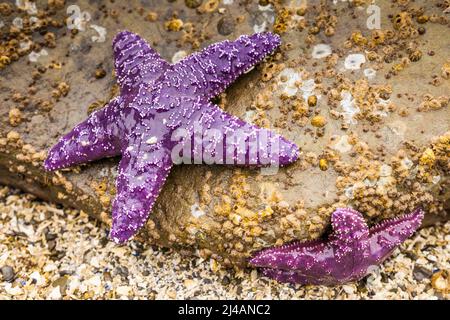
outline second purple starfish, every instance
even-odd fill
[[[168,64],[138,35],[126,31],[118,34],[113,43],[117,79],[120,86],[120,96],[112,100],[102,109],[94,113],[85,121],[78,125],[58,142],[50,151],[44,165],[46,170],[55,170],[107,157],[122,155],[117,180],[117,194],[112,207],[113,222],[110,237],[118,243],[122,243],[131,238],[144,225],[173,164],[172,152],[178,144],[173,139],[173,133],[179,128],[189,133],[181,143],[185,144],[194,140],[192,133],[196,125],[222,136],[232,136],[237,133],[232,140],[219,144],[220,137],[213,135],[198,148],[194,147],[190,156],[197,159],[204,150],[211,151],[202,161],[216,160],[220,163],[239,165],[261,165],[275,163],[283,166],[295,161],[299,152],[295,144],[270,131],[251,125],[229,114],[212,104],[210,100],[222,92],[243,73],[249,70],[279,46],[280,38],[276,35],[269,33],[242,36],[233,42],[226,41],[212,45],[200,52],[193,54],[174,65]],[[221,153],[231,154],[231,159],[224,160]],[[255,148],[250,149],[251,140]]]
[[[333,231],[328,238],[309,242],[295,242],[279,247],[265,249],[255,255],[249,262],[254,266],[262,268],[263,274],[278,281],[299,284],[309,284],[332,285],[341,284],[351,281],[359,280],[369,272],[371,267],[378,266],[391,254],[393,250],[413,234],[421,224],[424,214],[422,210],[418,209],[409,214],[381,222],[380,224],[369,229],[360,212],[347,208],[336,209],[332,215],[331,220]]]

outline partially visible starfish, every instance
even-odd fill
[[[333,230],[327,240],[319,240],[307,242],[296,242],[279,247],[266,249],[256,254],[250,261],[252,265],[261,268],[264,275],[282,282],[302,284],[336,285],[360,279],[367,274],[372,266],[377,266],[381,263],[390,255],[392,251],[415,232],[422,222],[424,214],[422,210],[418,209],[411,213],[397,218],[386,220],[369,229],[360,212],[347,208],[345,209],[337,209],[332,215],[331,221]]]
[[[240,131],[235,141],[222,143],[223,151],[232,146],[232,161],[222,163],[246,165],[262,165],[274,162],[282,166],[295,161],[299,153],[297,146],[276,134],[249,124],[225,112],[210,102],[230,84],[276,49],[281,41],[277,35],[265,33],[239,37],[235,42],[225,41],[211,45],[202,51],[191,55],[174,65],[168,64],[138,35],[125,31],[116,36],[113,42],[117,80],[120,86],[120,96],[112,100],[102,109],[94,113],[60,140],[50,151],[44,165],[47,170],[54,170],[107,157],[122,155],[117,180],[117,193],[112,210],[113,220],[110,237],[120,244],[132,237],[144,224],[173,164],[171,153],[178,142],[173,140],[172,135],[179,127],[191,132],[196,124],[206,129],[215,129],[224,136]],[[195,158],[202,154],[202,148],[212,152],[202,160],[217,159],[219,140],[202,141],[200,148],[194,146],[192,153]],[[267,139],[257,144],[257,154],[250,150],[248,142],[261,136]],[[192,135],[183,139],[183,145],[194,139]],[[276,146],[278,152],[268,154],[268,150]]]

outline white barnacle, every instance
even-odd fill
[[[297,83],[301,79],[301,75],[293,69],[291,68],[285,68],[279,75],[280,82],[280,86],[285,94],[288,96],[292,96],[296,94],[298,90]],[[286,81],[281,81],[282,78],[286,79]]]
[[[42,56],[47,56],[48,54],[48,52],[44,49],[43,49],[39,52],[34,52],[36,51],[31,52],[28,56],[30,62],[37,62],[38,58]]]
[[[366,77],[370,80],[373,80],[371,79],[375,78],[376,74],[376,70],[375,70],[371,68],[365,68],[363,72]]]
[[[16,0],[16,6],[21,10],[26,11],[29,15],[33,15],[38,13],[36,5],[36,3],[28,0]]]
[[[106,28],[96,25],[91,25],[90,28],[94,29],[97,33],[99,35],[92,36],[91,39],[94,42],[100,43],[105,42],[107,33]]]
[[[354,117],[360,110],[355,101],[352,95],[349,91],[342,91],[341,95],[342,99],[340,103],[341,109],[342,107],[343,112],[341,113],[343,117],[345,122],[349,124],[356,124],[357,122],[354,118]]]
[[[273,6],[269,4],[265,6],[258,5],[258,10],[262,12],[260,16],[261,19],[259,24],[255,24],[253,27],[254,32],[256,33],[260,33],[266,31],[266,29],[269,22],[269,25],[273,24],[275,20],[275,16]]]
[[[441,176],[439,175],[434,176],[432,178],[432,183],[434,184],[436,184],[441,180]]]
[[[312,54],[312,57],[316,59],[321,59],[331,55],[332,51],[330,46],[326,44],[316,44],[318,45],[314,46]]]
[[[405,157],[405,158],[401,160],[402,165],[406,167],[407,169],[411,169],[414,164],[413,161],[412,162],[409,158]]]
[[[261,11],[268,11],[272,12],[273,10],[273,6],[270,4],[268,4],[264,6],[260,5],[258,5],[258,10]]]
[[[15,17],[17,18],[14,18],[12,22],[13,26],[14,26],[19,29],[22,29],[23,27],[23,19],[19,17]]]
[[[30,18],[30,22],[34,25],[38,25],[38,24],[40,21],[37,17],[33,16],[31,17]]]
[[[200,207],[199,204],[196,203],[191,206],[191,214],[196,218],[198,218],[206,214]]]
[[[344,135],[340,137],[339,138],[332,146],[333,149],[338,151],[342,153],[346,153],[350,151],[352,148],[348,140],[348,136],[346,135]]]
[[[386,164],[384,164],[380,166],[380,170],[379,172],[380,176],[385,177],[390,176],[392,173],[392,167]]]
[[[352,70],[357,70],[361,68],[361,65],[365,63],[366,61],[366,59],[364,55],[362,54],[351,54],[347,56],[344,62],[344,65],[345,69]]]
[[[303,94],[302,95],[304,100],[307,101],[309,97],[313,95],[315,90],[316,84],[314,79],[308,79],[303,82],[301,87],[300,88]],[[320,97],[321,96],[317,96],[318,100]]]
[[[266,29],[267,23],[268,22],[264,21],[262,23],[258,25],[259,24],[255,24],[253,27],[254,32],[257,33],[261,33],[265,31]]]
[[[26,51],[30,49],[32,44],[32,42],[30,41],[26,41],[28,42],[20,42],[19,45],[20,49]]]

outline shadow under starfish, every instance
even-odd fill
[[[419,228],[425,214],[421,209],[417,209],[411,213],[396,218],[385,220],[372,228],[368,227],[361,213],[349,208],[341,208],[332,213],[331,222],[333,230],[328,239],[324,239],[307,242],[295,242],[278,247],[270,248],[261,251],[253,256],[250,261],[251,265],[261,268],[264,275],[282,282],[287,282],[297,284],[336,285],[360,279],[369,273],[371,268],[379,265],[391,254],[393,250],[413,234]]]

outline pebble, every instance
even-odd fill
[[[197,286],[197,281],[190,279],[186,279],[184,282],[184,284],[187,289],[191,289]]]
[[[4,281],[8,282],[12,282],[14,279],[15,278],[15,274],[14,270],[11,266],[5,265],[7,266],[3,266],[0,270],[2,274],[3,280]]]
[[[431,279],[432,286],[436,291],[445,293],[449,293],[450,291],[450,272],[445,270],[440,270],[442,271],[439,271],[434,274],[433,275]]]
[[[55,287],[59,287],[61,294],[65,294],[67,287],[68,279],[70,279],[66,276],[63,276],[53,281],[52,286]]]
[[[119,286],[118,288],[117,286],[116,293],[121,296],[126,296],[130,293],[131,289],[129,286]]]
[[[221,280],[222,285],[226,285],[225,286],[230,284],[230,278],[227,276],[225,276],[222,278],[222,282]]]
[[[56,245],[56,241],[52,240],[51,240],[47,242],[47,247],[49,251],[53,251],[55,249]]]
[[[45,232],[45,237],[47,241],[54,240],[57,238],[57,235],[53,233],[47,232],[46,234]]]
[[[167,296],[171,299],[176,299],[177,297],[177,292],[173,289],[169,289],[167,292]]]
[[[52,288],[49,293],[47,297],[48,299],[53,300],[60,300],[62,298],[61,291],[59,286]]]
[[[413,275],[414,279],[418,281],[422,281],[425,279],[430,279],[432,275],[433,274],[431,270],[428,269],[417,264],[415,264],[413,271]]]
[[[233,18],[228,16],[225,16],[220,19],[217,25],[217,29],[219,33],[220,34],[225,36],[228,35],[232,34],[235,30],[235,22]]]

